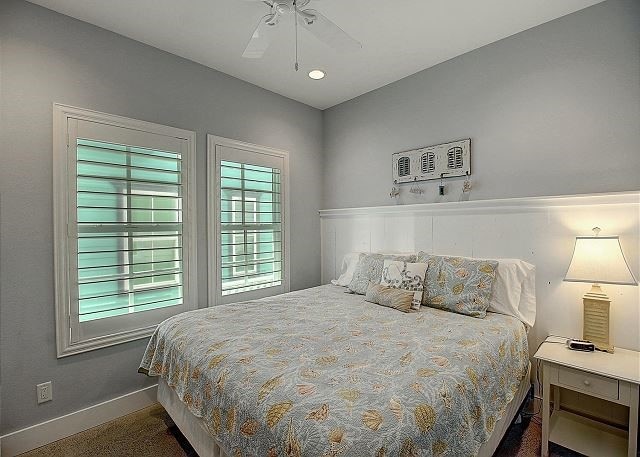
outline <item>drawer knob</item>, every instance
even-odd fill
[[[590,381],[588,380],[584,380],[584,384],[585,386],[589,386],[590,385]]]

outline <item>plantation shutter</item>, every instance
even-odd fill
[[[71,292],[72,340],[102,335],[116,328],[132,328],[148,324],[150,316],[154,322],[176,313],[184,302],[184,266],[183,199],[185,190],[183,174],[183,156],[184,140],[78,120],[77,131],[69,137],[76,154],[71,154],[74,182],[69,213],[75,223],[70,226],[72,253],[72,288]]]
[[[218,167],[219,267],[219,292],[224,301],[236,301],[242,298],[251,298],[258,296],[283,292],[284,266],[283,185],[283,158],[219,146]]]

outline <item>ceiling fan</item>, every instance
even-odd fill
[[[270,45],[272,32],[283,18],[294,15],[296,55],[295,69],[298,70],[298,25],[303,27],[324,43],[340,51],[350,51],[362,48],[362,44],[348,34],[332,21],[314,9],[305,9],[311,0],[244,0],[265,3],[270,9],[268,14],[262,17],[243,53],[243,57],[255,59],[262,57]]]

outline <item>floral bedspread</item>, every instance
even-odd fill
[[[513,317],[490,313],[483,320],[423,306],[420,312],[404,313],[364,301],[363,296],[344,294],[344,288],[328,285],[254,301],[221,306],[184,313],[164,321],[153,334],[141,363],[140,372],[164,378],[194,415],[203,419],[211,434],[230,455],[255,456],[403,456],[476,455],[481,444],[486,441],[514,395],[528,367],[528,349],[524,325]]]

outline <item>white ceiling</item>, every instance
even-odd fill
[[[31,0],[32,2],[194,61],[312,106],[325,109],[472,50],[543,23],[603,1],[600,0],[312,0],[310,7],[317,9],[362,43],[363,49],[349,53],[340,53],[320,42],[305,30],[300,30],[300,72],[293,71],[293,19],[289,16],[278,27],[275,38],[263,59],[255,60],[240,57],[259,20],[270,10],[264,3],[240,0]],[[323,68],[328,76],[319,82],[308,79],[307,72],[313,68]]]

